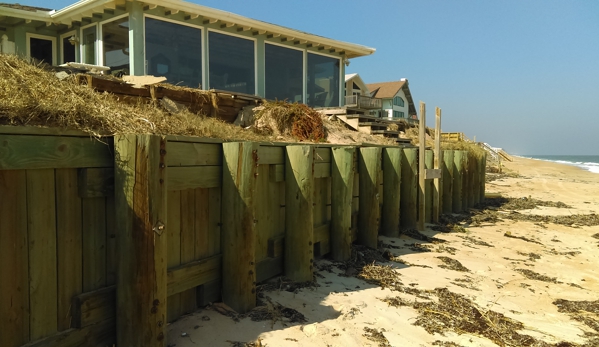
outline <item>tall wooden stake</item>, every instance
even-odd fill
[[[313,166],[314,152],[312,146],[287,146],[286,151],[285,184],[286,205],[285,210],[286,229],[285,234],[285,276],[294,281],[298,282],[313,281],[313,244],[314,238],[313,209],[314,170]]]
[[[256,283],[255,246],[256,235],[254,209],[254,198],[256,186],[256,177],[258,162],[257,145],[250,142],[231,143],[223,143],[222,211],[226,217],[222,218],[221,244],[222,248],[222,297],[224,302],[239,313],[244,313],[255,307],[256,303],[255,287]]]
[[[381,233],[386,236],[393,237],[399,237],[400,210],[400,197],[401,175],[401,162],[402,148],[385,148],[383,151],[383,194],[383,206],[381,220]]]
[[[404,229],[413,228],[417,226],[418,203],[418,150],[415,148],[406,148],[402,151],[401,174],[400,214],[400,226]]]
[[[358,223],[359,227],[358,234],[358,243],[376,249],[378,246],[378,235],[380,223],[380,206],[378,190],[380,183],[381,157],[382,149],[379,147],[360,147],[359,166],[359,172],[360,176],[359,181],[359,212]]]
[[[426,108],[425,103],[421,101],[420,104],[420,112],[419,135],[419,183],[418,206],[419,206],[418,213],[418,230],[422,231],[425,230],[426,201],[425,194],[426,187],[425,176],[425,160],[426,138],[426,133],[425,129],[426,125]]]
[[[331,147],[332,154],[331,179],[331,191],[332,195],[331,204],[331,251],[333,260],[340,261],[344,261],[349,259],[351,255],[351,245],[352,241],[351,222],[354,174],[353,159],[355,152],[355,147]]]
[[[115,137],[115,194],[118,255],[117,285],[117,345],[131,347],[154,346],[166,346],[167,253],[167,219],[166,168],[165,164],[166,140],[154,135],[124,135]]]
[[[441,109],[438,107],[436,107],[436,116],[434,150],[434,158],[433,169],[440,169],[441,167],[440,163],[443,159],[441,156],[440,142],[441,136]],[[442,200],[442,196],[441,179],[436,177],[433,182],[434,186],[433,192],[433,196],[432,219],[433,223],[438,223],[440,214]]]

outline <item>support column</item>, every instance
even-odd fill
[[[386,236],[393,237],[399,237],[400,209],[401,177],[401,166],[402,148],[385,148],[383,151],[383,200],[383,206],[381,220],[381,233]]]
[[[313,232],[313,205],[314,171],[313,161],[314,157],[314,149],[310,146],[286,146],[285,187],[286,202],[285,211],[286,228],[285,235],[285,253],[284,257],[285,267],[285,275],[293,281],[302,282],[313,280],[313,243],[314,239]]]
[[[424,102],[420,102],[420,112],[419,135],[419,157],[418,172],[419,182],[418,186],[419,191],[418,196],[418,230],[422,231],[425,230],[426,211],[427,207],[426,200],[426,189],[425,170],[426,126],[426,107]]]
[[[378,190],[380,185],[379,176],[381,169],[381,158],[382,148],[378,147],[362,147],[358,158],[360,179],[359,180],[359,205],[358,228],[358,242],[368,247],[376,249],[378,246],[378,235],[380,223],[380,211]]]
[[[166,139],[153,135],[123,135],[115,137],[115,190],[117,250],[118,254],[117,285],[117,345],[132,347],[155,346],[166,346],[167,254],[167,219],[166,168],[165,163]]]
[[[402,150],[402,159],[401,168],[402,172],[401,179],[400,204],[400,226],[405,229],[413,228],[417,226],[418,188],[418,150],[414,148],[407,148]]]
[[[351,245],[352,241],[351,226],[354,175],[353,158],[355,151],[355,147],[331,147],[332,155],[332,164],[331,169],[332,173],[331,186],[332,197],[331,202],[331,252],[333,260],[340,261],[344,261],[349,259],[351,255]]]
[[[454,150],[444,150],[443,153],[443,159],[442,168],[443,172],[442,177],[442,191],[443,189],[442,198],[442,210],[444,214],[448,214],[453,212],[453,186],[454,164]]]
[[[441,168],[441,163],[443,159],[441,152],[440,140],[441,138],[441,109],[438,107],[436,107],[435,112],[436,117],[435,128],[434,152],[434,156],[433,169],[437,170]],[[441,178],[434,178],[433,181],[433,191],[432,222],[438,223],[441,210],[442,198],[442,193]]]
[[[222,194],[222,209],[223,213],[221,235],[222,265],[222,301],[239,313],[245,313],[256,306],[256,279],[255,244],[256,236],[254,210],[254,200],[258,160],[257,151],[258,145],[250,142],[235,142],[231,143],[223,143],[223,171]]]
[[[145,53],[144,30],[144,26],[143,3],[138,1],[127,2],[129,14],[129,51],[130,75],[139,76],[145,75]]]
[[[454,161],[453,184],[453,202],[452,207],[454,213],[458,213],[463,211],[463,206],[462,199],[463,195],[462,193],[463,173],[464,171],[463,166],[464,162],[463,157],[468,152],[456,150],[454,153]]]

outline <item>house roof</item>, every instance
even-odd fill
[[[362,78],[357,73],[353,73],[351,74],[346,74],[345,77],[345,81],[346,83],[351,80],[359,86],[362,91],[370,95],[370,91],[368,87],[364,82]]]
[[[376,49],[360,45],[336,40],[273,24],[253,19],[225,11],[220,10],[179,0],[140,0],[144,7],[152,8],[161,7],[167,11],[184,13],[187,19],[199,18],[205,23],[219,23],[227,27],[234,27],[239,31],[250,31],[255,35],[266,35],[272,38],[278,37],[282,41],[308,45],[324,52],[344,54],[348,59],[373,54]],[[62,9],[54,11],[45,9],[32,11],[33,7],[19,5],[19,7],[0,7],[0,16],[15,17],[28,20],[35,20],[44,22],[48,25],[60,25],[71,26],[73,22],[79,22],[84,18],[90,18],[96,13],[103,13],[105,9],[114,9],[123,5],[125,1],[121,0],[81,0]]]
[[[409,85],[408,80],[404,78],[399,81],[384,82],[367,84],[367,86],[371,92],[371,96],[374,97],[383,99],[392,98],[402,89],[408,102],[408,112],[410,116],[417,114],[416,110],[411,93],[409,89]]]
[[[49,12],[53,10],[51,9],[50,9],[38,7],[23,5],[17,3],[11,4],[13,3],[0,3],[0,7],[2,7],[20,10],[35,12],[38,11]]]

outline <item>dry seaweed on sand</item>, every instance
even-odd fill
[[[472,243],[476,245],[484,246],[489,247],[494,247],[493,245],[481,240],[477,239],[473,237],[467,236],[457,236]]]
[[[558,311],[560,312],[569,314],[571,318],[580,322],[586,325],[592,329],[597,333],[599,333],[599,300],[593,301],[571,301],[563,299],[557,299],[552,303],[558,307]],[[598,335],[592,335],[597,339],[599,339]]]
[[[388,288],[392,290],[400,290],[402,284],[399,273],[390,265],[378,265],[373,263],[369,265],[364,266],[361,271],[356,277],[369,283],[374,284],[379,286],[383,289]]]
[[[525,277],[529,279],[535,280],[552,283],[562,283],[557,280],[557,278],[553,277],[546,276],[527,269],[516,269],[514,270],[520,273]]]
[[[519,255],[523,256],[527,256],[529,259],[529,260],[534,262],[535,261],[541,258],[541,255],[531,252],[530,253],[526,253],[519,251],[515,252]]]
[[[595,233],[597,234],[593,234],[591,237],[598,239],[599,239],[599,233]]]
[[[318,112],[304,104],[296,103],[291,104],[281,101],[265,101],[256,113],[254,117],[254,125],[260,131],[275,135],[291,136],[298,140],[322,141],[326,139],[325,129],[323,124],[322,117]]]
[[[230,343],[232,347],[266,347],[266,345],[263,345],[260,339],[256,340],[258,341],[252,342],[242,342],[236,341],[226,340],[226,342]]]
[[[441,260],[444,264],[445,265],[439,265],[439,267],[456,271],[466,272],[470,272],[470,270],[462,265],[459,261],[448,257],[442,256],[436,257]]]
[[[377,345],[380,347],[391,347],[390,343],[384,335],[383,332],[386,332],[382,328],[380,332],[376,329],[367,327],[364,327],[365,334],[364,332],[363,336],[365,337],[369,340],[379,344]]]
[[[418,240],[423,241],[435,243],[441,243],[446,241],[438,238],[428,236],[415,229],[408,229],[403,231],[402,230],[402,234]]]
[[[531,239],[521,236],[518,236],[512,235],[510,231],[508,231],[504,233],[504,236],[507,237],[517,239],[519,239],[527,242],[534,243],[541,245],[543,245],[541,242]]]

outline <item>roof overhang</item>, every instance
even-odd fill
[[[235,27],[240,31],[250,31],[254,34],[266,35],[271,38],[278,38],[282,41],[313,48],[324,53],[339,54],[349,59],[373,54],[376,49],[356,44],[336,40],[265,22],[249,18],[229,12],[178,0],[141,0],[140,3],[149,8],[164,7],[167,11],[184,13],[188,19],[202,17],[205,23],[221,23],[228,27]],[[108,9],[125,6],[127,0],[81,0],[60,10],[48,12],[39,11],[35,12],[6,8],[0,8],[0,15],[18,17],[27,20],[43,21],[47,23],[60,24],[71,26],[73,22],[80,22],[83,18],[92,17],[94,13],[101,13]]]

